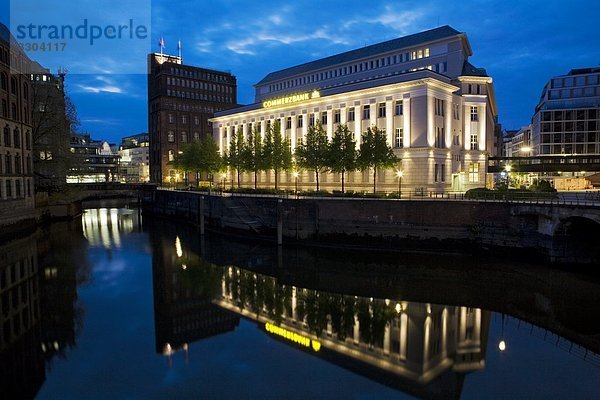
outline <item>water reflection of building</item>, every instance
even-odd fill
[[[111,208],[100,208],[98,209],[91,209],[85,210],[82,219],[84,236],[92,246],[102,246],[107,249],[114,248],[119,248],[121,245],[121,234],[131,233],[139,224],[139,214],[134,210]]]
[[[37,247],[35,238],[29,237],[14,241],[0,247],[0,392],[3,398],[11,399],[16,398],[33,398],[45,380],[44,359],[39,343],[40,339],[40,300],[37,255]]]
[[[211,302],[217,296],[222,273],[220,268],[202,261],[195,253],[186,250],[178,236],[174,242],[163,237],[153,237],[153,277],[156,351],[168,357],[171,363],[170,355],[178,351],[185,351],[187,360],[187,351],[189,344],[198,340],[234,330],[239,325],[239,316],[224,310]]]
[[[86,253],[87,247],[82,232],[81,220],[56,222],[46,228],[47,230],[38,240],[38,261],[40,273],[40,298],[42,306],[41,323],[41,347],[48,363],[56,356],[65,357],[67,350],[74,347],[76,343],[76,338],[83,326],[83,306],[78,300],[77,287],[90,281],[91,267],[87,261]],[[54,250],[61,247],[60,253]]]
[[[476,308],[448,306],[330,294],[278,284],[274,278],[257,274],[230,266],[221,281],[222,294],[215,303],[222,307],[259,322],[272,324],[283,329],[276,337],[295,338],[294,333],[303,338],[308,338],[320,344],[319,354],[335,363],[376,379],[381,378],[382,382],[419,396],[441,398],[459,396],[465,374],[469,372],[484,368],[487,337],[490,318],[489,313]],[[314,347],[298,347],[314,351]]]

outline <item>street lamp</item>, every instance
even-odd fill
[[[295,170],[292,174],[292,175],[295,179],[295,192],[296,198],[298,195],[298,181],[299,173],[296,171]]]
[[[403,173],[403,171],[398,171],[397,170],[396,175],[398,179],[398,198],[401,199],[401,188]]]

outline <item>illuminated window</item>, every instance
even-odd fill
[[[424,51],[424,55],[425,57],[429,57],[430,55],[430,50],[429,48],[425,48]]]
[[[422,57],[423,59],[423,50],[421,49],[419,49],[417,53],[417,58],[421,59]]]
[[[169,162],[175,161],[174,160],[174,152],[173,150],[169,150],[168,153],[168,158]]]
[[[476,133],[472,133],[470,137],[470,146],[471,150],[479,150],[478,141],[478,134],[475,132]]]
[[[470,163],[469,166],[468,175],[468,179],[470,183],[478,183],[479,181],[479,163]]]
[[[476,106],[471,106],[471,121],[475,121],[474,122],[478,121],[478,107]]]
[[[394,143],[396,148],[403,148],[403,129],[401,128],[396,128],[395,137],[395,143]]]

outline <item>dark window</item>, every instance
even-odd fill
[[[341,115],[340,110],[335,110],[334,113],[334,123],[339,124],[341,121]]]
[[[378,106],[378,118],[385,118],[386,116],[386,104],[384,103],[380,103]]]
[[[2,90],[7,91],[8,89],[8,79],[7,74],[3,72],[3,73],[0,74],[0,86]]]
[[[14,129],[13,134],[14,142],[14,146],[15,148],[19,148],[21,147],[20,132],[18,129]]]
[[[395,102],[395,115],[402,115],[403,113],[403,104],[402,100],[400,100]]]
[[[4,146],[8,147],[11,146],[10,131],[10,130],[7,125],[7,127],[5,127],[3,132],[4,140]]]
[[[365,105],[363,108],[363,120],[367,120],[370,119],[370,107],[369,105]]]
[[[14,95],[18,94],[17,93],[17,82],[16,78],[12,77],[11,80],[11,93]]]
[[[328,121],[327,118],[327,112],[322,112],[321,115],[321,123],[324,125],[326,125]]]
[[[6,180],[5,182],[5,186],[6,190],[5,190],[7,198],[13,197],[12,196],[12,184],[11,180]]]
[[[353,107],[348,109],[348,122],[355,121],[355,108]]]

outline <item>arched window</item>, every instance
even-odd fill
[[[15,77],[12,77],[11,80],[11,93],[14,95],[18,94],[17,93],[17,81]]]
[[[8,89],[8,78],[6,73],[2,72],[0,75],[0,88],[5,91],[9,90]]]
[[[13,132],[14,146],[15,148],[19,148],[21,147],[21,143],[20,132],[18,128],[15,128]]]
[[[3,133],[4,145],[5,146],[7,147],[11,145],[10,134],[10,130],[8,126],[5,126]]]

